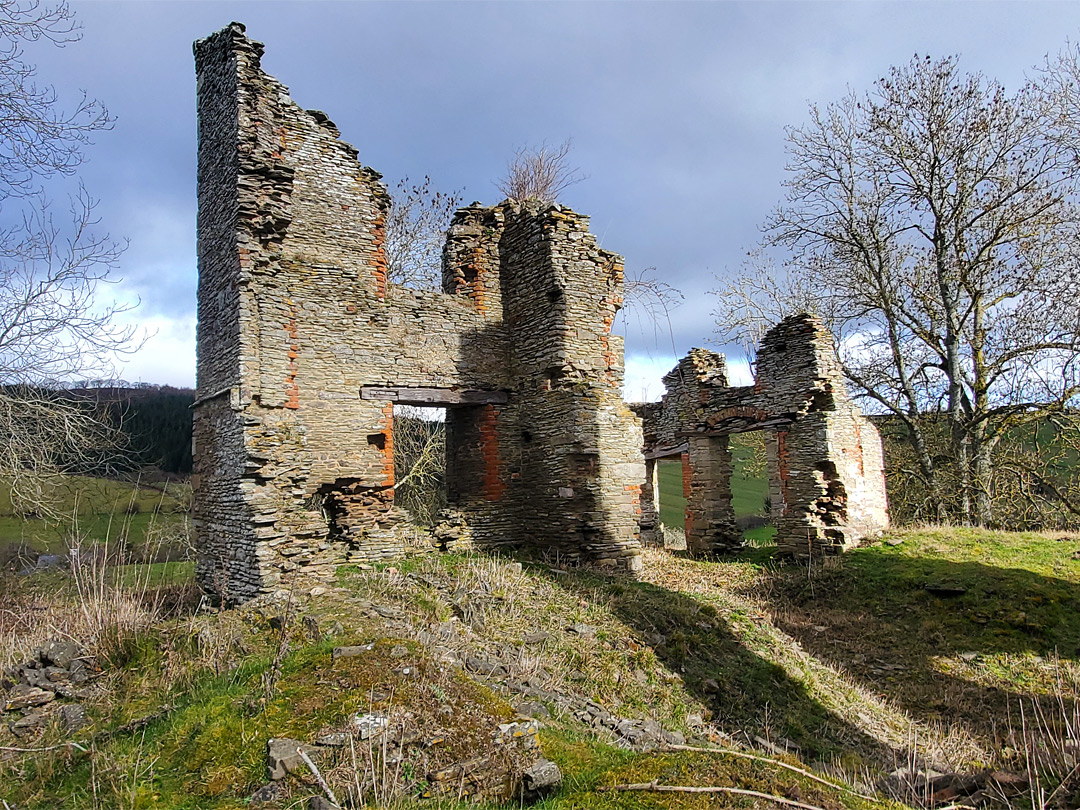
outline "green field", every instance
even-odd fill
[[[0,553],[9,556],[17,550],[20,555],[32,557],[41,553],[64,553],[74,544],[96,544],[108,542],[114,548],[124,547],[139,552],[141,556],[158,556],[162,545],[171,547],[182,541],[187,522],[190,485],[173,483],[139,487],[127,482],[98,478],[73,476],[64,479],[49,492],[49,505],[54,517],[20,515],[12,503],[10,486],[0,486]],[[145,554],[148,546],[154,546],[150,554]]]
[[[735,435],[730,438],[734,464],[734,472],[731,478],[733,505],[736,518],[755,516],[768,517],[765,500],[768,494],[768,484],[763,472],[756,473],[750,463],[753,452],[749,436]],[[683,496],[682,469],[681,461],[677,458],[660,460],[658,466],[660,520],[666,527],[683,529],[686,501]],[[750,529],[750,538],[760,541],[772,536],[772,529]]]

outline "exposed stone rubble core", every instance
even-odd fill
[[[772,515],[779,552],[803,557],[838,552],[888,527],[882,448],[879,432],[848,398],[831,336],[818,320],[806,314],[788,317],[767,333],[757,354],[757,384],[747,387],[728,387],[724,357],[702,349],[694,349],[663,379],[668,392],[661,402],[635,406],[645,425],[646,482],[643,491],[642,538],[649,541],[658,527],[655,478],[657,458],[680,457],[683,463],[687,549],[694,554],[726,552],[741,545],[732,507],[730,484],[732,461],[728,446],[729,434],[766,429]]]
[[[443,293],[402,288],[388,282],[384,241],[389,198],[377,172],[364,167],[325,113],[302,110],[260,65],[263,48],[234,23],[194,46],[198,84],[199,285],[198,384],[194,423],[194,519],[200,546],[198,577],[205,588],[232,603],[276,590],[291,575],[331,576],[335,564],[400,555],[405,515],[393,503],[393,404],[408,403],[447,405],[449,498],[477,543],[533,545],[557,551],[561,558],[635,570],[640,566],[639,501],[643,469],[640,425],[621,398],[623,350],[610,328],[622,301],[622,259],[598,247],[585,218],[563,207],[508,203],[493,207],[471,206],[457,212],[444,250]]]

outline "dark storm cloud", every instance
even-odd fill
[[[84,26],[84,41],[59,51],[38,47],[31,52],[43,75],[67,96],[80,87],[105,101],[118,118],[114,131],[98,136],[83,174],[109,230],[132,240],[121,267],[126,293],[141,296],[143,317],[178,321],[175,334],[189,335],[195,304],[195,86],[190,42],[239,19],[267,48],[264,67],[288,85],[299,105],[325,110],[367,162],[389,179],[429,174],[440,189],[462,189],[466,201],[497,202],[494,186],[515,146],[574,139],[573,159],[589,178],[568,190],[564,202],[592,217],[592,228],[606,247],[624,254],[629,270],[653,266],[688,299],[672,322],[677,353],[706,342],[712,329],[706,292],[716,284],[712,275],[735,267],[757,238],[757,227],[783,193],[783,126],[803,121],[808,99],[828,103],[850,86],[862,90],[891,65],[906,62],[913,53],[962,53],[964,69],[982,71],[1015,87],[1029,68],[1077,33],[1080,11],[1072,4],[550,3],[93,3],[73,5]],[[627,328],[627,356],[672,358],[671,340],[638,328]],[[191,382],[181,369],[174,359],[160,367],[171,383]],[[142,376],[152,379],[155,359],[148,357]]]

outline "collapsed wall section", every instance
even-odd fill
[[[684,525],[688,551],[693,554],[706,554],[732,550],[741,545],[740,533],[736,527],[730,485],[733,464],[726,434],[707,433],[689,427],[706,424],[712,412],[712,398],[716,390],[728,390],[724,357],[706,350],[694,348],[663,379],[667,392],[662,402],[647,406],[643,413],[646,463],[652,465],[660,458],[678,458],[683,466],[684,495],[686,499]],[[650,481],[653,501],[644,508],[658,522],[657,493],[654,481]],[[655,467],[647,478],[655,479]]]
[[[889,527],[882,446],[878,431],[848,396],[831,334],[816,317],[801,315],[785,319],[766,335],[758,352],[756,392],[762,409],[789,422],[776,429],[774,457],[778,497],[772,501],[779,550],[795,555],[808,556],[842,550]]]

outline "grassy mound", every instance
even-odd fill
[[[236,610],[192,612],[182,601],[112,641],[100,673],[83,695],[90,725],[72,733],[53,721],[34,739],[3,737],[0,747],[50,749],[2,753],[0,792],[13,807],[242,807],[266,781],[264,751],[272,736],[310,741],[334,732],[349,737],[357,714],[381,713],[399,733],[324,751],[316,764],[336,794],[397,806],[452,807],[469,791],[438,788],[435,776],[487,753],[498,725],[539,719],[541,751],[563,769],[564,783],[541,807],[771,807],[782,800],[830,810],[895,806],[886,797],[860,797],[879,786],[912,803],[936,789],[933,772],[1009,771],[1037,784],[1018,806],[1077,807],[1080,568],[1080,537],[933,529],[900,533],[819,567],[776,567],[761,548],[724,561],[694,561],[651,550],[642,582],[474,554],[418,557],[390,566],[341,569],[336,582],[313,585]],[[323,792],[313,774],[301,767],[284,780],[285,791],[265,807],[290,807]],[[715,787],[773,795],[772,801],[742,793],[622,792],[614,786]],[[58,602],[81,597],[55,583],[38,591]],[[335,659],[331,651],[344,645],[373,645],[362,656]],[[917,779],[887,779],[897,768],[919,773]]]

